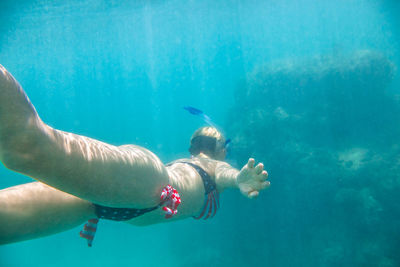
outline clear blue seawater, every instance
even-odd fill
[[[400,77],[397,69],[400,63],[400,3],[395,0],[272,0],[268,1],[246,0],[181,0],[117,1],[113,0],[15,1],[1,0],[0,5],[0,61],[22,85],[43,120],[55,128],[88,136],[116,145],[137,144],[152,150],[166,163],[177,158],[188,157],[189,136],[204,123],[182,109],[188,104],[204,110],[233,140],[228,161],[239,169],[251,155],[266,164],[272,186],[255,200],[247,200],[234,190],[224,192],[221,201],[222,206],[215,218],[205,221],[187,220],[173,223],[142,227],[107,221],[101,221],[92,249],[79,236],[80,227],[57,235],[0,247],[0,266],[10,267],[23,266],[243,266],[400,266],[400,198],[400,115]],[[31,179],[0,166],[0,189],[32,181]]]

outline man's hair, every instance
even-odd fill
[[[203,127],[195,131],[191,138],[189,152],[195,156],[202,152],[203,153],[213,158],[215,157],[219,144],[225,144],[225,139],[223,136],[215,127]]]

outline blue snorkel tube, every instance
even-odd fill
[[[211,118],[202,111],[196,108],[189,106],[184,106],[186,107],[182,107],[186,110],[191,114],[196,116],[203,120],[204,122],[222,132],[223,134],[223,132],[220,127],[219,127],[214,123],[212,122]],[[224,146],[226,149],[231,142],[231,139],[226,139]]]

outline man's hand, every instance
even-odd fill
[[[267,171],[263,170],[263,163],[259,163],[256,167],[254,158],[250,158],[244,166],[239,173],[237,177],[237,184],[240,190],[243,195],[249,198],[254,198],[259,195],[259,191],[264,189],[270,186],[270,182],[266,181],[268,177]]]

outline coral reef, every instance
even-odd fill
[[[400,266],[400,258],[393,248],[399,245],[399,234],[392,234],[400,219],[400,205],[396,198],[400,188],[400,162],[397,156],[400,151],[400,126],[397,122],[400,118],[400,103],[386,90],[392,81],[397,68],[389,59],[379,52],[363,50],[347,54],[283,60],[256,67],[236,89],[236,100],[227,123],[227,131],[232,138],[233,147],[231,156],[243,164],[249,154],[264,162],[270,174],[272,184],[269,201],[273,201],[267,215],[276,221],[271,223],[270,242],[285,242],[299,251],[298,255],[303,255],[300,251],[314,251],[311,263],[326,266]],[[297,239],[278,234],[283,222],[287,228],[297,227],[301,238]],[[298,222],[304,222],[300,227]]]

